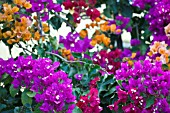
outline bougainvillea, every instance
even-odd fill
[[[99,64],[99,65],[107,70],[107,72],[111,73],[109,74],[114,74],[116,70],[120,67],[120,63],[121,64],[119,60],[121,59],[119,59],[121,52],[121,50],[117,49],[114,51],[108,52],[104,50],[100,51],[94,58],[93,61],[95,64]]]
[[[128,63],[122,63],[121,67],[122,68],[116,71],[116,76],[115,76],[117,80],[121,80],[122,82],[122,86],[119,86],[117,87],[118,91],[118,95],[119,99],[114,105],[116,104],[117,105],[113,107],[118,107],[118,105],[119,103],[124,101],[127,102],[127,95],[130,94],[132,100],[136,103],[134,99],[135,97],[136,101],[141,101],[141,98],[145,103],[140,104],[141,103],[137,102],[138,104],[136,105],[135,105],[130,101],[128,108],[133,110],[137,112],[152,112],[156,111],[161,112],[169,112],[170,108],[170,106],[165,106],[168,108],[160,108],[157,106],[160,101],[164,100],[165,104],[166,103],[168,102],[169,90],[168,86],[170,83],[169,75],[170,71],[166,71],[166,72],[162,70],[162,66],[160,62],[151,63],[149,60],[146,60],[142,62],[139,61],[135,62],[133,67],[129,66]],[[150,105],[149,101],[153,101],[154,102],[152,106]],[[127,91],[133,91],[130,93],[126,93],[126,90]],[[134,91],[135,95],[136,96],[131,95]],[[119,88],[123,88],[125,91],[123,91]],[[126,95],[122,97],[119,93],[121,93],[121,95]],[[124,109],[125,106],[121,108]],[[129,111],[126,112],[129,113]],[[153,100],[148,100],[151,99]],[[160,105],[162,104],[161,102]]]
[[[98,90],[95,88],[91,88],[89,94],[85,95],[86,96],[81,96],[80,99],[76,105],[84,112],[82,113],[90,113],[88,112],[95,113],[100,113],[101,110],[102,112],[102,107],[100,107],[100,101],[98,95]]]
[[[31,91],[36,92],[35,98],[37,103],[38,102],[42,102],[44,103],[40,106],[40,110],[47,113],[51,111],[55,110],[58,112],[63,110],[68,111],[65,107],[66,104],[70,105],[69,104],[75,101],[75,98],[72,93],[72,88],[71,79],[69,79],[67,74],[63,71],[59,71],[55,72],[56,68],[61,64],[58,62],[51,63],[53,62],[50,59],[46,58],[42,58],[35,60],[31,58],[30,56],[26,58],[22,57],[20,57],[15,61],[14,59],[10,59],[6,61],[5,61],[1,59],[1,65],[0,63],[1,71],[1,75],[4,73],[10,74],[13,79],[12,83],[15,89],[16,88],[21,87],[21,86],[31,90]]]
[[[5,49],[2,48],[0,52],[2,56],[9,51],[9,56],[5,56],[6,60],[0,58],[0,112],[5,113],[13,112],[18,113],[101,113],[110,113],[114,112],[127,113],[170,113],[169,87],[170,83],[169,74],[170,76],[170,63],[169,59],[170,53],[169,47],[170,43],[170,5],[169,0],[78,0],[0,0],[0,40],[3,47],[8,47]]]
[[[79,23],[80,23],[80,22],[82,18],[82,13],[85,12],[87,16],[89,16],[91,20],[95,20],[96,18],[100,16],[100,12],[95,8],[94,7],[95,3],[96,5],[96,0],[90,1],[92,0],[85,1],[87,0],[76,0],[78,1],[70,0],[65,0],[67,1],[63,2],[63,4],[66,10],[71,9],[69,10],[74,10],[73,16],[74,20],[74,22]],[[89,7],[87,6],[92,5]],[[86,9],[87,8],[89,9]]]

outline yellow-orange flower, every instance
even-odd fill
[[[134,64],[132,60],[128,60],[127,63],[128,61],[128,65],[133,66],[133,64]]]
[[[87,30],[81,30],[79,34],[80,34],[80,37],[85,38],[87,35]]]
[[[105,36],[103,36],[102,39],[104,45],[107,46],[109,45],[111,41],[110,38],[109,38]]]
[[[31,38],[32,37],[31,33],[27,30],[28,31],[24,31],[26,32],[22,34],[22,37],[24,41],[29,41]]]
[[[6,38],[10,37],[12,34],[12,32],[10,31],[5,31],[7,32],[3,33],[3,37]]]
[[[132,53],[131,57],[132,59],[136,57],[136,53]]]
[[[12,12],[15,13],[19,11],[19,8],[16,6],[15,5],[12,9]]]
[[[29,3],[31,2],[25,2],[23,6],[27,9],[29,9],[33,6]]]
[[[95,20],[96,22],[100,22],[101,20],[98,16]]]
[[[95,40],[93,40],[89,43],[93,46],[95,46],[97,43],[97,41]]]
[[[34,35],[34,39],[37,40],[39,40],[41,35],[40,34],[37,30]]]
[[[26,9],[30,9],[32,6],[29,1],[28,3],[26,0],[13,0],[14,3],[18,5],[26,8]]]
[[[117,31],[116,30],[116,25],[114,24],[113,23],[110,27],[110,31],[113,32]]]
[[[42,28],[44,32],[48,32],[50,30],[47,24],[46,23],[42,23]]]

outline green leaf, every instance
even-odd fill
[[[24,89],[24,93],[23,91],[21,95],[21,100],[23,105],[27,104],[27,103],[31,105],[32,103],[32,98],[27,95],[27,92],[29,91],[25,90]]]
[[[19,107],[15,107],[14,109],[14,113],[19,113],[20,112],[20,108]]]
[[[146,99],[146,107],[144,108],[149,108],[150,106],[154,104],[155,97],[153,96],[152,96]]]
[[[66,16],[67,19],[68,17],[68,20],[73,20],[73,17],[69,12]]]
[[[108,92],[103,95],[103,97],[105,97],[109,95],[114,94],[115,90],[116,92],[116,87],[115,86],[111,88],[111,90],[110,88]]]
[[[13,109],[7,110],[6,111],[3,111],[1,113],[16,113],[16,112],[14,112],[14,110]],[[17,113],[18,113],[18,112]]]
[[[7,78],[2,81],[4,81],[4,85],[11,84],[11,83],[13,80],[14,79],[10,76],[7,77]]]
[[[63,0],[55,0],[58,2],[56,3],[62,4]]]
[[[162,64],[162,68],[166,70],[170,69],[169,68],[167,64]]]
[[[50,18],[49,22],[55,30],[57,30],[61,27],[62,23],[61,19],[56,16],[54,16]]]
[[[4,73],[1,78],[0,80],[2,80],[6,79],[9,75],[5,73]]]
[[[81,109],[80,108],[76,106],[72,112],[73,113],[83,113]]]
[[[27,94],[29,97],[34,97],[36,94],[36,92],[28,91]]]
[[[119,4],[116,2],[118,1],[110,0],[109,1],[112,1],[111,4],[109,2],[107,3],[110,4],[111,10],[112,10],[114,14],[117,14],[118,12]]]
[[[18,87],[16,90],[13,86],[13,85],[12,83],[9,90],[12,97],[15,97],[19,90]]]
[[[0,87],[0,98],[2,98],[2,99],[6,97],[7,95],[7,90],[1,86]]]
[[[100,66],[99,65],[95,65],[93,68],[89,68],[91,69],[89,73],[89,75],[91,75],[95,74],[100,70]]]
[[[6,104],[1,104],[0,102],[0,111],[8,106],[4,105]]]
[[[42,111],[38,108],[43,104],[39,103],[35,106],[34,111],[33,113],[42,113]]]
[[[143,43],[142,45],[141,43],[140,51],[143,56],[145,54],[148,47],[147,45]]]
[[[72,53],[73,56],[77,58],[82,58],[82,53]]]
[[[121,80],[117,80],[117,82],[119,85],[120,87],[122,85],[122,81]]]
[[[131,19],[132,15],[132,12],[133,14],[131,7],[127,5],[123,5],[121,8],[121,14],[125,17],[130,17]]]
[[[70,70],[68,76],[71,77],[75,77],[73,76],[77,73],[77,69],[73,67],[70,67]]]
[[[41,46],[37,46],[35,47],[38,53],[38,55],[43,56],[44,56],[45,52],[44,48],[41,48]]]
[[[106,17],[111,18],[111,12],[109,7],[105,7],[107,8],[103,10],[105,11],[103,12]]]

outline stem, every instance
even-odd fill
[[[58,54],[57,54],[50,52],[46,52],[46,54],[50,54],[56,56],[64,61],[68,63],[85,63],[87,62],[79,61],[69,61],[64,58]]]
[[[24,49],[22,50],[27,51],[33,54],[34,54],[34,53],[26,48],[25,48],[19,43],[17,43],[18,47]]]
[[[38,22],[39,26],[39,30],[42,37],[42,32],[43,34],[42,29],[42,24],[40,16],[40,14],[41,13],[37,12]]]
[[[58,57],[64,61],[68,63],[78,63],[89,64],[83,61],[69,61],[64,58],[58,54],[57,54],[50,52],[46,52],[46,54],[50,54]],[[105,68],[101,68],[102,72],[103,71],[108,75],[110,75],[106,70]],[[96,64],[91,64],[94,65]]]

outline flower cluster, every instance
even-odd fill
[[[138,89],[136,90],[146,101],[148,97],[149,98],[152,98],[150,97],[154,96],[154,102],[153,106],[147,106],[149,109],[146,108],[146,104],[142,109],[144,111],[151,110],[149,111],[153,112],[156,110],[162,112],[166,112],[166,113],[170,112],[170,106],[162,107],[162,108],[157,106],[159,103],[159,101],[164,100],[167,102],[167,99],[170,94],[169,93],[170,88],[168,86],[170,85],[170,81],[169,77],[170,71],[163,71],[162,68],[162,64],[161,62],[157,62],[153,63],[148,60],[144,60],[143,62],[138,61],[134,63],[134,65],[133,67],[128,65],[128,63],[122,63],[121,65],[121,69],[117,70],[115,76],[117,80],[121,80],[122,81],[122,85],[121,87],[125,89],[123,90],[129,91],[132,89]],[[116,87],[119,88],[120,88],[120,86]],[[161,103],[160,104],[161,106]]]
[[[98,30],[101,30],[103,32],[108,32],[116,34],[120,34],[122,31],[122,29],[120,29],[120,25],[119,27],[116,22],[114,20],[112,21],[107,21],[105,20],[105,16],[104,16],[100,18],[99,17],[95,19],[95,21],[89,24],[86,24],[86,28],[90,28],[90,25],[93,29],[95,26],[101,28]]]
[[[100,65],[101,67],[106,69],[108,73],[109,72],[110,74],[114,74],[116,70],[120,67],[121,63],[120,64],[119,58],[121,54],[121,50],[117,49],[114,51],[107,52],[106,50],[102,50],[94,57],[93,62],[96,64]]]
[[[96,44],[100,44],[103,43],[107,48],[111,42],[110,38],[109,38],[104,34],[100,34],[102,35],[95,35],[91,42],[89,43],[93,46],[95,46]]]
[[[30,4],[30,1],[24,0],[13,0],[14,4],[19,5],[17,6],[23,7],[27,9],[30,9],[32,6],[32,4]]]
[[[115,104],[111,105],[108,106],[110,110],[118,111],[119,105],[121,103],[123,103],[122,109],[124,112],[125,113],[132,113],[143,112],[142,108],[143,108],[146,103],[145,102],[142,96],[139,95],[136,89],[133,88],[131,89],[127,92],[120,89],[119,88],[117,92],[118,96],[118,100],[113,103]],[[128,103],[128,96],[130,97],[133,102]]]
[[[68,50],[71,50],[71,52],[84,52],[88,49],[90,49],[93,47],[90,45],[90,41],[92,41],[86,37],[82,40],[79,39],[79,37],[80,37],[78,33],[72,34],[73,33],[69,32],[65,39],[63,36],[60,36],[60,43],[63,43],[65,48]]]
[[[74,10],[73,16],[74,20],[74,22],[79,23],[80,23],[80,21],[82,17],[81,18],[81,13],[85,12],[87,16],[89,16],[91,20],[95,20],[96,18],[100,16],[100,12],[95,8],[92,7],[96,4],[96,0],[88,0],[88,1],[86,4],[86,0],[75,0],[77,1],[71,0],[65,0],[67,1],[63,2],[63,4],[66,10],[71,9],[69,10]],[[92,3],[91,7],[88,7],[90,3],[91,5]]]
[[[159,42],[155,41],[153,44],[153,45],[150,46],[150,51],[147,53],[150,58],[149,59],[152,59],[157,61],[161,61],[163,65],[164,64],[170,63],[169,62],[170,50],[167,49],[167,46],[169,45],[165,44],[164,40],[163,42]],[[145,58],[147,59],[149,58]]]
[[[170,42],[167,36],[165,36],[164,27],[164,26],[169,24],[170,22],[170,14],[169,16],[170,10],[170,4],[168,0],[134,0],[134,5],[136,6],[140,6],[138,7],[144,8],[146,4],[150,5],[151,6],[149,11],[147,15],[146,14],[145,19],[149,22],[150,28],[149,26],[149,30],[153,32],[154,37],[154,41],[165,41],[169,46]]]
[[[42,104],[39,109],[46,113],[56,110],[58,112],[63,110],[67,110],[67,108],[65,108],[65,105],[69,105],[70,107],[71,108],[67,111],[70,113],[75,108],[70,106],[75,100],[75,98],[72,93],[72,83],[71,85],[72,80],[68,78],[68,76],[65,72],[61,71],[55,71],[56,69],[60,64],[61,63],[57,62],[52,63],[51,59],[45,58],[40,58],[36,60],[32,59],[30,56],[26,58],[22,57],[18,57],[16,61],[12,58],[6,61],[0,59],[0,74],[6,73],[10,75],[13,79],[12,85],[13,83],[15,89],[16,88],[23,86],[21,87],[25,87],[36,93],[35,98],[37,103],[42,102]]]
[[[54,0],[28,0],[32,6],[29,10],[26,10],[29,12],[34,13],[32,12],[36,12],[40,13],[41,19],[43,21],[45,21],[49,19],[49,13],[48,12],[53,10],[53,11],[57,12],[61,12],[62,9],[60,4],[57,4],[52,1]],[[20,0],[16,0],[18,1]]]
[[[13,7],[9,4],[3,4],[3,13],[0,13],[0,22],[2,22],[4,26],[0,29],[0,39],[5,41],[9,44],[19,43],[17,42],[22,41],[28,41],[32,39],[33,38],[35,40],[39,40],[41,37],[43,41],[45,38],[46,37],[42,37],[39,31],[39,29],[37,17],[35,17],[33,18],[37,21],[33,24],[32,23],[32,19],[24,15],[20,15],[19,12],[20,9],[16,6],[13,6]],[[42,31],[47,32],[49,31],[49,28],[47,24],[46,23],[42,23]],[[30,2],[22,1],[21,0],[22,4],[17,2],[20,2],[18,1],[13,1],[17,4],[19,4],[24,5],[24,7],[28,8],[29,7],[25,7],[30,4],[28,3]]]
[[[98,90],[95,88],[91,88],[89,93],[87,95],[83,96],[81,96],[79,101],[78,101],[76,105],[84,112],[82,113],[100,113],[102,111],[102,107],[98,106],[100,105],[100,100],[98,96]]]
[[[12,6],[8,4],[3,4],[3,11],[2,9],[3,13],[0,13],[0,22],[6,21],[9,22],[13,21],[13,15],[19,11],[19,8],[16,6]]]
[[[145,8],[147,4],[151,6],[155,6],[153,5],[158,4],[156,3],[162,1],[160,0],[133,0],[133,6],[136,6],[142,9],[146,9]]]

